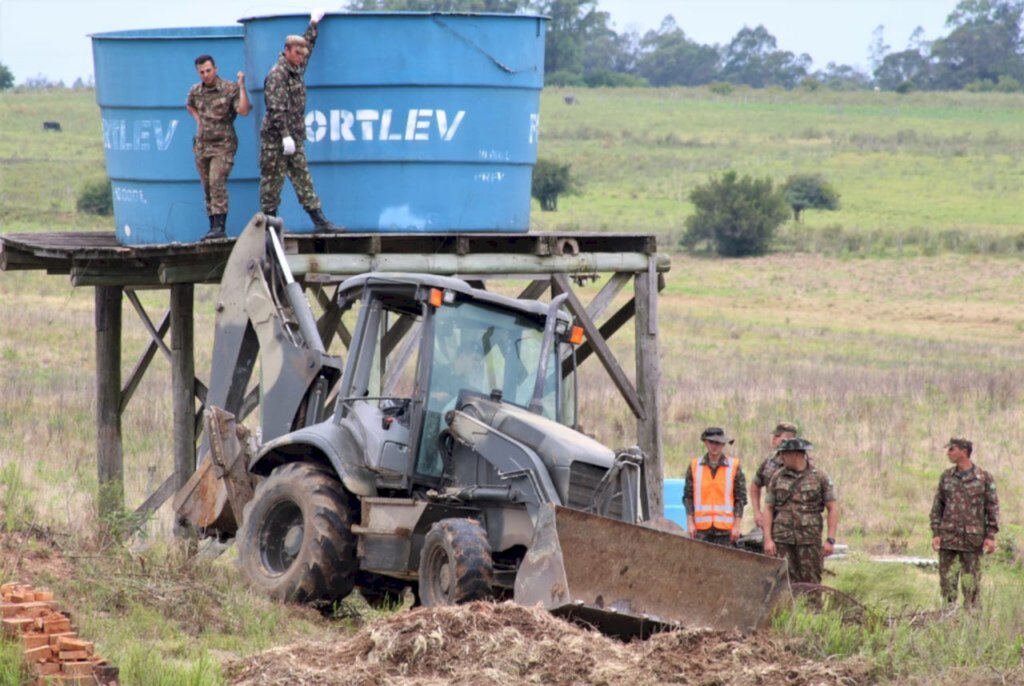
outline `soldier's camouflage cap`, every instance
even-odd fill
[[[954,437],[956,436],[950,438],[948,443],[944,447],[948,449],[949,447],[954,446],[970,451],[973,446],[972,441],[963,437]]]
[[[776,449],[776,453],[791,452],[802,452],[806,453],[814,447],[810,442],[802,438],[797,437],[784,440],[780,443]]]
[[[796,434],[799,432],[796,424],[788,422],[779,422],[776,426],[773,432],[774,435],[779,435],[783,433],[791,433]]]
[[[291,47],[296,49],[305,54],[309,53],[308,43],[304,37],[300,35],[290,35],[286,37],[285,44],[285,48]]]
[[[701,441],[705,440],[725,444],[732,444],[735,439],[728,438],[722,428],[716,427],[707,427],[701,434]]]

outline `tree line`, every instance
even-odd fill
[[[870,41],[871,73],[849,65],[830,63],[822,69],[813,69],[812,57],[780,49],[776,38],[763,25],[741,28],[727,44],[703,44],[690,38],[670,14],[656,30],[615,32],[609,13],[600,10],[598,0],[350,0],[347,8],[352,11],[427,11],[537,13],[550,17],[546,39],[545,72],[548,86],[695,86],[711,84],[743,85],[755,88],[774,86],[789,89],[797,87],[851,90],[875,88],[905,92],[912,90],[1021,90],[1024,83],[1024,41],[1022,37],[1023,0],[961,0],[946,20],[947,35],[927,41],[920,27],[910,36],[906,49],[896,52],[886,43],[884,26],[877,27]]]

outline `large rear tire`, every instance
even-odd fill
[[[348,595],[354,587],[358,565],[355,536],[350,529],[358,514],[358,502],[331,473],[315,465],[303,463],[290,463],[277,468],[257,487],[253,499],[245,506],[243,526],[238,535],[239,566],[242,574],[253,586],[276,599],[288,602],[311,602],[340,600]]]
[[[422,605],[427,607],[458,604],[492,597],[493,565],[491,550],[485,532],[477,521],[464,518],[449,518],[434,523],[426,535],[419,563],[419,589]]]

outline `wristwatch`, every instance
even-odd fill
[[[827,543],[833,545],[837,542],[836,541],[834,538],[830,537],[826,538]]]

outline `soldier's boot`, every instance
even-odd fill
[[[219,214],[211,215],[211,226],[209,232],[204,236],[202,240],[213,240],[226,238],[226,233],[225,229],[226,223],[226,213],[224,214]]]
[[[320,208],[313,210],[306,210],[312,220],[314,225],[314,229],[319,232],[337,232],[344,231],[344,227],[334,224],[327,219]]]

